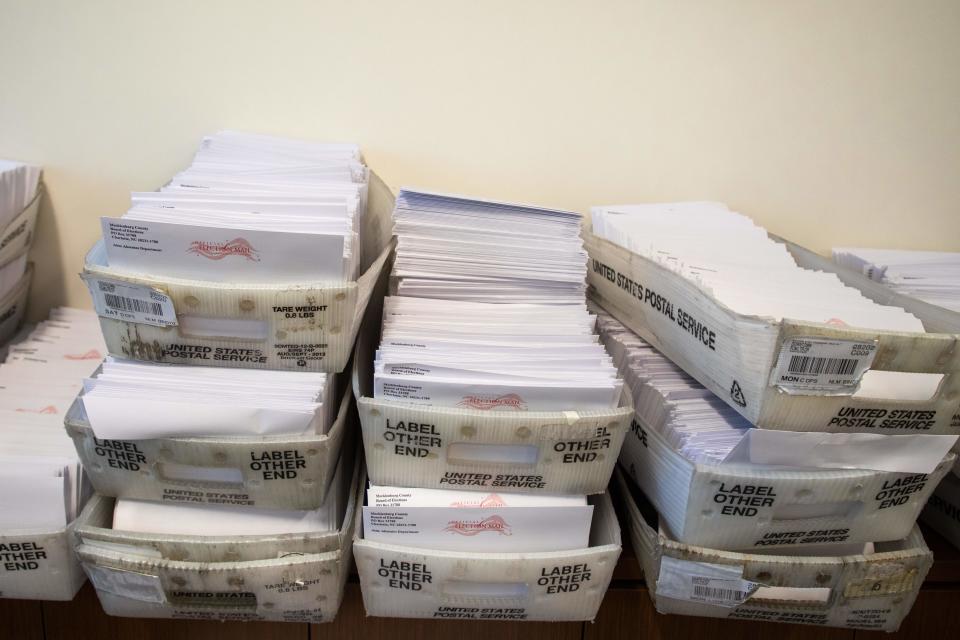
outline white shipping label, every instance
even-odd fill
[[[789,393],[804,394],[823,392],[851,393],[855,391],[865,371],[870,368],[876,353],[877,346],[875,341],[861,341],[806,337],[797,337],[784,340],[770,380],[770,386],[776,386]]]
[[[174,304],[169,296],[151,287],[121,281],[89,277],[86,281],[92,297],[96,313],[100,316],[124,321],[164,327],[178,325]]]
[[[159,576],[119,569],[87,564],[85,568],[88,576],[97,590],[139,601],[162,604],[167,601]]]
[[[761,585],[755,582],[744,580],[742,576],[743,568],[739,566],[697,562],[662,556],[656,591],[658,596],[725,607],[735,607],[747,600]]]

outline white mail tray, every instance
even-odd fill
[[[327,541],[326,550],[316,549],[312,552],[286,554],[282,552],[286,543],[277,543],[272,554],[263,547],[267,540],[256,542],[264,559],[209,562],[192,558],[213,557],[222,553],[197,551],[206,542],[199,536],[185,543],[194,552],[189,559],[177,559],[176,544],[162,546],[152,554],[137,544],[110,544],[85,539],[83,533],[108,528],[111,509],[103,502],[91,505],[86,514],[85,529],[76,535],[76,553],[96,590],[102,607],[109,616],[234,621],[280,621],[302,623],[331,622],[337,614],[349,573],[355,514],[360,512],[366,480],[359,465],[351,483],[350,499],[345,509],[340,530]],[[213,543],[222,547],[224,539]]]
[[[66,527],[54,530],[22,531],[0,531],[0,598],[64,601],[72,600],[87,578],[73,552],[72,545],[72,532],[75,522]]]
[[[420,406],[372,397],[373,332],[365,329],[358,340],[353,373],[354,392],[357,398],[368,470],[372,482],[376,485],[530,493],[596,494],[606,490],[633,413],[629,392],[625,391],[619,407],[606,410],[538,412],[511,412]]]
[[[295,285],[245,284],[181,279],[127,272],[108,266],[102,239],[86,256],[83,277],[91,287],[116,287],[117,283],[136,286],[142,299],[169,299],[177,325],[167,326],[99,317],[109,354],[120,357],[148,361],[190,365],[308,371],[341,372],[346,368],[363,315],[379,276],[391,254],[390,223],[394,198],[384,183],[371,173],[367,211],[363,214],[361,235],[363,275],[353,282],[307,282]]]
[[[773,622],[781,622],[895,632],[910,610],[934,560],[917,527],[902,541],[875,543],[873,553],[866,555],[803,555],[772,552],[767,554],[731,552],[681,543],[656,530],[656,524],[645,518],[622,473],[615,473],[616,498],[622,503],[631,540],[645,575],[650,595],[659,613]],[[732,572],[735,581],[713,582],[719,568],[721,577]],[[740,580],[751,582],[756,590],[745,589]],[[664,563],[668,563],[668,576],[664,572]]]
[[[859,329],[816,323],[742,315],[732,311],[697,285],[662,265],[585,231],[585,244],[590,257],[587,278],[591,295],[602,307],[760,428],[802,431],[951,434],[960,433],[960,322],[956,314],[942,313],[846,270],[840,275],[846,284],[883,303],[900,305],[915,314],[932,333],[910,333]],[[876,345],[866,375],[883,372],[882,377],[904,372],[943,375],[930,397],[923,399],[870,398],[857,396],[857,385],[799,391],[774,376],[781,351],[798,344],[810,346],[813,340],[822,346],[828,342],[853,352],[853,345]],[[784,244],[801,267],[837,273],[835,264],[798,246],[773,237]]]
[[[579,550],[532,553],[483,553],[439,551],[373,542],[363,539],[362,520],[358,512],[354,549],[365,608],[370,616],[453,620],[574,621],[594,619],[607,589],[621,551],[620,529],[608,494],[590,497],[594,512],[589,547]]]
[[[664,524],[677,541],[692,545],[733,550],[788,551],[793,548],[824,544],[877,542],[902,539],[908,536],[929,497],[956,460],[956,455],[950,452],[931,474],[844,469],[787,470],[746,463],[711,465],[692,462],[672,448],[658,432],[635,418],[620,455],[621,464],[657,509]]]
[[[229,504],[265,508],[305,510],[318,507],[326,496],[345,440],[351,433],[356,421],[352,395],[348,387],[343,394],[335,420],[327,432],[321,435],[289,435],[253,437],[168,438],[143,440],[99,440],[88,423],[81,399],[75,401],[66,415],[65,425],[94,489],[103,496],[158,501],[185,499],[201,503]]]

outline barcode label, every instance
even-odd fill
[[[104,293],[104,299],[107,306],[114,309],[128,312],[155,315],[162,315],[163,307],[159,302],[154,302],[112,294]]]
[[[173,303],[169,296],[149,286],[98,278],[87,278],[87,284],[92,296],[96,312],[103,317],[137,323],[163,327],[177,325],[177,318]]]
[[[662,555],[659,574],[656,584],[656,593],[658,597],[670,598],[709,605],[733,608],[745,602],[761,585],[743,578],[743,566],[700,562],[679,559]]]
[[[790,393],[803,394],[846,394],[855,392],[864,373],[872,364],[876,351],[876,343],[803,337],[787,339],[783,342],[776,365],[771,374],[770,384]]]
[[[831,358],[804,356],[791,356],[788,368],[789,373],[816,374],[829,374],[850,375],[855,371],[858,360],[846,358]]]
[[[732,601],[741,602],[745,599],[746,595],[744,591],[729,588],[715,587],[694,584],[693,587],[693,594],[696,599]]]

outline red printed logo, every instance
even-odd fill
[[[511,528],[501,516],[493,515],[478,521],[455,520],[449,522],[447,527],[442,531],[468,536],[475,536],[484,532],[494,532],[508,536],[512,535]]]
[[[507,506],[505,502],[498,494],[490,494],[478,500],[464,501],[457,501],[450,504],[451,507],[460,508],[497,508]]]
[[[16,409],[16,412],[20,412],[42,414],[50,415],[53,414],[58,414],[58,411],[55,406],[49,405],[41,409],[28,409],[20,408]]]
[[[104,357],[100,352],[95,349],[92,349],[87,352],[80,354],[68,354],[64,355],[64,359],[69,360],[81,361],[82,360],[100,360]]]
[[[826,321],[825,324],[833,326],[844,327],[849,325],[841,319],[833,317]]]
[[[525,411],[526,405],[522,398],[516,394],[505,394],[507,395],[494,396],[466,395],[457,405],[461,407],[470,408],[481,410],[502,410]]]
[[[186,252],[213,260],[221,260],[228,256],[240,256],[245,258],[249,261],[260,261],[259,252],[253,248],[250,242],[243,238],[236,238],[227,242],[218,242],[196,241],[192,241]]]

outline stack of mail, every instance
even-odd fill
[[[405,296],[496,303],[582,304],[585,292],[586,256],[579,233],[580,215],[570,212],[402,189],[396,201],[394,213],[395,233],[398,243],[393,273],[397,280],[397,294]]]
[[[769,317],[778,321],[784,318],[880,330],[924,332],[921,321],[899,307],[878,305],[855,289],[845,286],[834,274],[804,269],[798,266],[783,244],[774,241],[748,217],[730,210],[721,204],[708,202],[685,203],[606,206],[592,208],[592,226],[594,234],[654,261],[695,283],[721,303],[740,314]]]
[[[657,431],[672,448],[692,462],[708,464],[718,464],[724,461],[752,426],[747,420],[635,334],[609,315],[601,312],[598,316],[598,327],[603,341],[614,358],[631,392],[637,417],[646,427]]]
[[[353,280],[357,277],[360,255],[357,232],[366,197],[368,173],[356,144],[321,144],[227,131],[205,138],[191,165],[157,192],[132,193],[132,208],[120,218],[105,217],[100,221],[109,265],[136,273],[209,281],[282,284]]]
[[[83,406],[92,429],[97,438],[132,440],[169,437],[250,436],[288,434],[324,434],[328,428],[335,409],[331,396],[331,374],[321,373],[215,368],[147,363],[108,358],[98,374],[84,381]]]
[[[888,286],[897,292],[955,311],[960,311],[960,253],[946,252],[872,249],[860,248],[834,248],[833,259],[842,266],[852,269]]]
[[[595,317],[588,312],[582,299],[578,305],[497,304],[401,297],[385,299],[382,341],[375,360],[374,396],[427,406],[510,411],[550,411],[605,409],[617,406],[622,386],[612,362],[594,333]]]
[[[2,230],[33,201],[37,194],[41,172],[40,167],[7,160],[0,160],[0,230]],[[27,253],[23,252],[0,267],[0,299],[13,289],[25,274],[27,266]]]
[[[514,552],[544,552],[588,548],[593,509],[584,495],[513,494],[413,488],[370,486],[367,491],[367,506],[363,507],[364,539],[372,541],[438,550],[503,553]]]
[[[60,308],[52,311],[48,320],[40,323],[25,340],[12,346],[6,363],[0,366],[0,468],[0,530],[54,529],[61,528],[74,519],[86,496],[85,485],[74,447],[63,426],[63,416],[79,389],[81,379],[97,368],[105,351],[96,315],[91,312]]]
[[[0,159],[0,229],[4,228],[33,201],[37,194],[42,168],[14,161]]]

